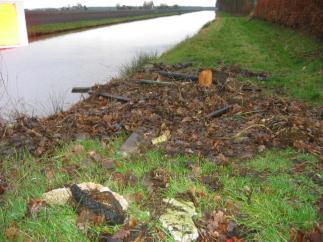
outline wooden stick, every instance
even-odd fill
[[[207,115],[207,118],[214,118],[219,117],[226,113],[230,110],[232,106],[229,106],[222,108],[215,111]]]
[[[165,86],[172,85],[175,83],[169,82],[158,81],[150,80],[140,80],[141,85],[142,84],[147,84],[158,85]]]
[[[72,93],[89,93],[87,92],[91,91],[92,88],[90,87],[75,87],[72,89]]]
[[[179,73],[175,73],[164,71],[159,71],[158,74],[165,77],[177,80],[187,81],[191,81],[196,82],[198,81],[198,77],[196,76],[183,74]]]
[[[101,96],[107,98],[115,99],[119,101],[127,102],[131,101],[131,99],[127,97],[114,95],[113,94],[105,93],[96,93],[96,95]]]

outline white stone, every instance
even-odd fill
[[[192,219],[193,216],[196,215],[194,204],[190,202],[179,201],[174,199],[164,199],[163,201],[171,206],[165,210],[167,211],[160,216],[160,220],[164,228],[168,230],[173,237],[175,241],[184,242],[189,242],[194,241],[199,237],[198,231]]]
[[[58,188],[43,194],[42,198],[49,204],[52,205],[65,205],[69,202],[68,201],[72,199],[72,194],[69,188]],[[103,185],[94,183],[92,182],[87,182],[85,183],[77,184],[77,185],[81,190],[94,191],[96,190],[100,192],[107,192],[105,191],[111,192],[114,197],[118,200],[123,210],[127,210],[129,206],[128,201],[122,196],[110,190],[108,187],[104,187]]]
[[[68,203],[72,196],[72,194],[69,188],[57,188],[59,189],[55,189],[43,194],[42,198],[46,201],[47,204],[54,205],[64,205]]]

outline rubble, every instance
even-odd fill
[[[168,205],[165,213],[162,214],[159,219],[165,229],[168,230],[173,237],[175,241],[183,242],[187,242],[194,241],[199,237],[198,231],[192,219],[193,216],[197,215],[193,202],[180,201],[173,199],[165,199],[162,201]]]
[[[71,198],[72,196],[71,192],[69,188],[59,188],[50,191],[43,194],[42,199],[44,199],[45,202],[50,205],[66,205]]]
[[[65,188],[60,188],[52,190],[43,194],[42,198],[47,204],[52,205],[65,205],[71,200],[73,196],[70,188],[64,187]],[[86,183],[77,184],[77,185],[82,191],[91,192],[96,191],[100,193],[104,193],[107,192],[112,194],[114,198],[118,201],[121,207],[124,211],[127,210],[127,209],[129,205],[126,199],[122,196],[112,191],[107,187],[104,187],[103,185],[90,182],[86,182]]]

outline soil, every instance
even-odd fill
[[[97,10],[81,10],[59,11],[38,11],[40,10],[28,11],[26,13],[26,21],[28,26],[44,24],[64,23],[68,22],[90,20],[97,20],[111,18],[121,18],[128,17],[143,16],[153,14],[170,13],[178,11],[173,9],[165,10],[143,10],[145,9],[139,10],[129,10],[111,11]],[[181,10],[178,12],[182,13],[189,12],[187,11]]]
[[[178,81],[162,78],[173,84],[164,86],[147,84],[143,84],[138,80],[155,80],[158,76],[157,71],[162,70],[197,75],[199,70],[183,65],[172,65],[156,64],[151,68],[147,68],[129,78],[112,80],[108,84],[93,87],[91,96],[77,104],[67,111],[59,113],[43,119],[23,117],[18,119],[13,126],[0,126],[0,155],[9,155],[17,150],[26,149],[37,156],[53,151],[58,145],[81,138],[98,138],[102,140],[108,140],[113,136],[125,132],[129,134],[142,127],[155,133],[159,136],[171,132],[168,141],[157,145],[170,154],[185,153],[202,155],[219,164],[227,163],[227,158],[243,158],[248,159],[269,148],[279,148],[292,147],[299,151],[304,151],[322,157],[322,123],[323,106],[310,106],[302,102],[286,99],[266,93],[256,86],[248,82],[241,82],[236,79],[238,75],[246,77],[257,76],[265,77],[265,73],[253,73],[236,67],[222,66],[213,69],[214,83],[211,87],[200,87],[196,82]],[[132,101],[126,102],[103,98],[96,94],[104,92],[129,98]],[[208,114],[225,107],[230,107],[229,111],[217,117],[209,117]]]

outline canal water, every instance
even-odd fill
[[[186,38],[196,34],[203,25],[215,18],[215,13],[210,10],[180,15],[133,22],[98,28],[62,35],[32,42],[28,46],[19,48],[3,50],[0,51],[0,116],[5,117],[17,111],[31,115],[44,116],[52,113],[57,105],[67,108],[80,99],[80,95],[70,93],[73,86],[91,86],[98,83],[104,83],[118,75],[120,68],[142,53],[150,54],[154,53],[161,54]]]

